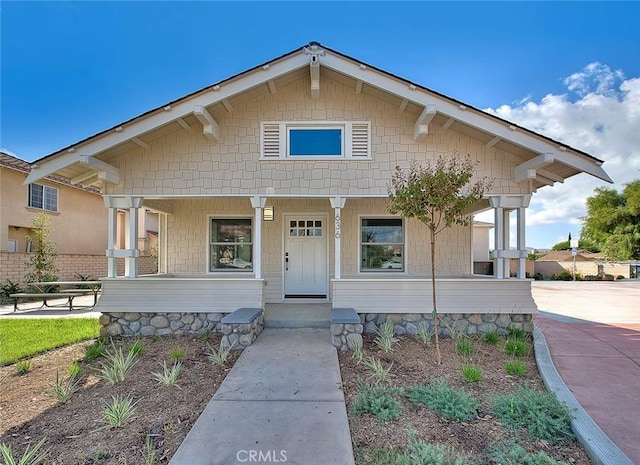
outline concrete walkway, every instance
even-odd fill
[[[171,461],[169,465],[229,465],[247,463],[286,463],[296,465],[322,464],[352,465],[354,461],[337,355],[326,329],[282,329],[266,328],[253,345],[245,350],[189,433]]]
[[[0,305],[0,318],[94,318],[98,319],[101,313],[94,311],[93,303],[94,299],[93,295],[79,296],[74,298],[74,306],[83,307],[70,311],[65,306],[67,299],[52,299],[47,302],[51,305],[58,305],[62,307],[42,307],[42,301],[28,302],[20,302],[18,308],[21,309],[14,313],[14,308],[13,304]]]
[[[575,398],[597,425],[632,462],[640,465],[640,281],[624,281],[609,283],[592,282],[562,283],[537,282],[533,287],[533,295],[541,311],[535,320],[536,326],[544,333],[553,362],[563,380]]]

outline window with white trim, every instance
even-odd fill
[[[404,224],[402,218],[361,218],[360,251],[360,271],[365,272],[374,272],[378,271],[393,272],[400,272],[404,271]]]
[[[346,121],[338,122],[334,121],[310,122],[261,122],[261,158],[367,158],[371,157],[370,140],[370,121]]]
[[[29,207],[54,212],[58,212],[58,189],[51,187],[33,183],[29,185],[28,193],[29,191],[28,205]]]
[[[209,251],[210,255],[209,266],[209,271],[252,271],[252,218],[210,218]]]

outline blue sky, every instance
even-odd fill
[[[578,147],[606,161],[604,167],[616,182],[616,188],[640,175],[640,117],[637,111],[640,92],[640,2],[495,2],[281,2],[1,2],[0,7],[1,34],[0,147],[30,162],[139,114],[290,51],[313,40],[375,66]],[[546,248],[571,233],[576,237],[581,227],[577,218],[584,214],[584,199],[601,183],[583,174],[558,187],[541,189],[532,202],[527,229],[527,245]]]

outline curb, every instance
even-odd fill
[[[552,360],[545,337],[541,330],[536,325],[533,332],[535,357],[537,366],[544,383],[548,390],[555,393],[558,399],[566,404],[573,413],[572,428],[579,442],[595,465],[633,465],[633,463],[609,438],[597,425],[584,409],[577,401],[560,376]]]

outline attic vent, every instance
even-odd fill
[[[270,158],[275,157],[279,157],[281,152],[280,149],[280,123],[262,123],[262,157]]]
[[[355,158],[360,157],[366,157],[370,156],[370,122],[353,122],[352,125],[351,137],[352,141],[351,148],[351,156]]]
[[[367,158],[371,157],[371,150],[370,131],[371,125],[369,121],[300,121],[290,122],[270,121],[261,123],[261,158]]]

